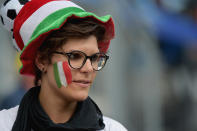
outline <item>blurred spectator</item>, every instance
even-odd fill
[[[168,82],[171,89],[169,91],[168,98],[164,100],[163,111],[163,119],[164,129],[168,131],[168,130],[173,131],[197,131],[196,121],[197,123],[197,117],[196,119],[197,114],[196,110],[197,110],[196,92],[197,85],[195,81],[197,80],[197,48],[196,33],[192,32],[197,29],[197,4],[196,0],[189,0],[186,5],[184,9],[179,12],[173,12],[168,10],[157,0],[158,7],[169,16],[175,16],[173,17],[167,17],[172,20],[177,18],[177,22],[174,22],[174,25],[171,25],[172,28],[167,27],[165,28],[169,28],[169,35],[165,34],[159,35],[159,47],[163,57],[166,64],[166,82]],[[175,39],[167,39],[172,37]],[[166,35],[166,37],[163,36]]]
[[[0,103],[0,110],[4,109],[8,109],[17,105],[19,105],[20,102],[23,96],[29,88],[33,87],[34,85],[34,77],[30,76],[18,76],[20,77],[18,83],[14,88],[10,94],[9,94],[3,98],[3,99]],[[16,70],[17,72],[21,66],[21,63],[19,59],[19,54],[16,55],[15,64],[14,63]]]
[[[21,80],[20,80],[18,85],[16,85],[15,90],[14,88],[13,92],[11,92],[8,96],[4,97],[0,104],[0,110],[4,109],[8,109],[17,105],[19,105],[20,102],[23,96],[29,88],[33,87],[33,77],[31,76],[22,76]]]

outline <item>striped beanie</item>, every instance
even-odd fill
[[[21,74],[31,75],[35,75],[34,68],[34,63],[36,52],[45,39],[51,32],[60,28],[65,24],[68,19],[73,18],[86,18],[88,17],[93,19],[99,23],[104,25],[106,29],[106,37],[109,38],[109,41],[98,43],[99,49],[103,52],[107,52],[109,47],[110,41],[114,36],[114,24],[111,16],[109,15],[104,16],[100,17],[90,12],[85,11],[83,8],[68,0],[7,0],[2,6],[0,12],[0,16],[2,23],[9,31],[13,32],[14,44],[16,49],[21,52],[20,59],[22,63],[22,66],[20,70]],[[10,13],[13,19],[9,20],[8,13],[9,10],[15,10],[15,13]]]

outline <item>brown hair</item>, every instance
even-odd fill
[[[87,38],[92,35],[94,35],[97,39],[97,43],[102,42],[106,40],[108,38],[105,38],[105,31],[106,33],[105,27],[101,24],[95,21],[94,19],[90,18],[85,18],[81,19],[77,18],[73,18],[68,20],[60,29],[54,31],[47,37],[43,43],[39,48],[37,52],[38,55],[39,53],[39,60],[49,62],[47,63],[51,63],[51,59],[53,52],[60,48],[65,44],[67,40],[72,39],[82,39]],[[34,63],[35,67],[35,80],[34,82],[37,87],[39,84],[39,80],[41,79],[41,75],[42,73]]]

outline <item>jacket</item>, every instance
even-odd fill
[[[18,109],[19,106],[16,106],[16,107],[8,109],[9,110],[4,110],[0,111],[0,131],[11,131],[11,130],[16,118]],[[103,119],[105,124],[105,128],[102,130],[98,130],[101,131],[127,131],[127,129],[122,125],[118,122],[108,117],[104,116]]]

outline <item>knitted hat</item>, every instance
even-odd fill
[[[100,17],[91,12],[87,12],[81,7],[70,1],[66,0],[32,0],[28,2],[28,0],[24,0],[23,3],[27,3],[23,7],[17,6],[21,8],[19,12],[14,20],[13,32],[16,43],[15,45],[18,50],[21,51],[20,59],[22,63],[22,66],[19,73],[24,74],[35,75],[34,68],[35,53],[45,39],[51,32],[60,28],[65,24],[68,19],[73,18],[86,18],[88,17],[93,19],[99,23],[104,25],[106,29],[106,37],[110,39],[109,41],[102,42],[98,44],[100,51],[105,52],[107,51],[111,40],[114,36],[114,24],[112,19],[110,15]],[[8,26],[5,22],[4,17],[7,9],[6,6],[10,4],[8,3],[21,1],[23,0],[7,0],[7,4],[2,5],[1,12],[0,16],[5,27]],[[8,30],[13,28],[9,27]],[[15,3],[11,5],[16,5]]]

